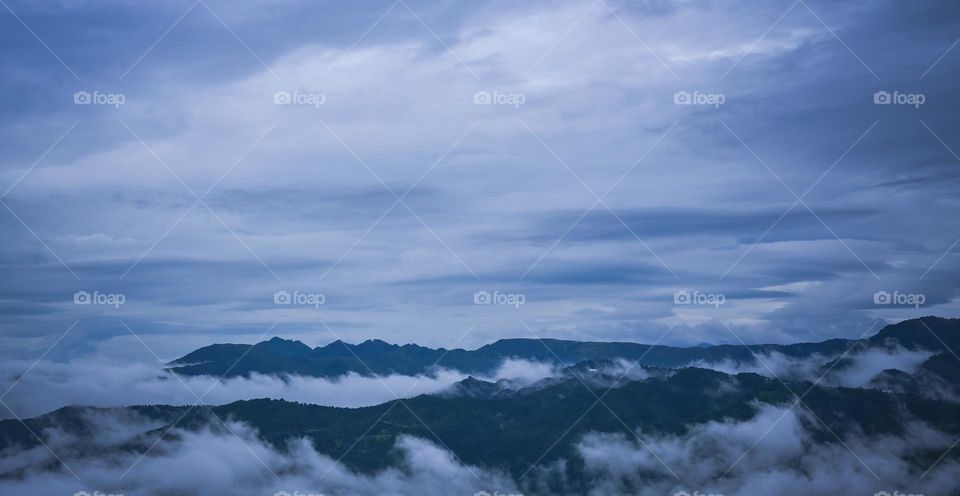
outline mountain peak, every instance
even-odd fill
[[[378,339],[369,339],[353,347],[361,353],[379,353],[392,351],[401,347]]]
[[[921,348],[929,350],[947,351],[951,349],[960,349],[960,319],[951,319],[933,316],[926,316],[918,318],[911,319],[888,325],[868,340],[876,344],[883,344],[893,341],[906,348],[912,349]]]
[[[297,340],[289,340],[278,337],[274,337],[269,340],[256,344],[254,348],[263,348],[269,350],[270,352],[288,356],[294,356],[303,357],[312,352],[312,348]]]

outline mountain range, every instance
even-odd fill
[[[960,350],[960,319],[925,317],[886,326],[875,335],[859,340],[833,339],[815,343],[744,345],[740,344],[706,345],[684,348],[623,342],[584,342],[550,339],[502,339],[474,350],[429,348],[413,344],[399,345],[373,340],[352,344],[337,340],[325,346],[312,348],[298,341],[275,338],[255,344],[216,344],[200,348],[167,364],[170,371],[184,376],[208,375],[225,378],[247,376],[253,373],[269,375],[293,375],[330,378],[352,373],[363,375],[420,375],[442,367],[470,374],[488,375],[509,357],[565,365],[596,359],[624,359],[648,367],[675,368],[700,363],[737,362],[753,362],[756,355],[778,354],[800,360],[813,356],[828,357],[860,350],[898,345],[904,348],[929,350],[937,353],[925,367],[954,379],[960,378],[960,371],[952,366],[960,360],[951,360],[952,350]]]
[[[688,435],[700,426],[749,421],[765,408],[799,409],[802,427],[814,442],[825,447],[845,445],[849,437],[908,436],[908,426],[920,423],[948,436],[960,436],[960,362],[952,351],[960,347],[960,320],[926,317],[889,325],[870,338],[787,345],[727,345],[687,348],[634,344],[525,339],[505,339],[472,351],[432,349],[414,345],[399,346],[375,340],[353,345],[338,341],[319,348],[276,338],[253,345],[219,344],[202,348],[168,364],[171,374],[237,377],[253,374],[302,375],[327,378],[352,373],[364,375],[425,374],[439,367],[487,377],[506,357],[554,364],[556,374],[531,384],[468,377],[441,393],[394,400],[364,408],[343,408],[270,399],[239,401],[223,405],[177,406],[155,405],[105,409],[79,406],[67,407],[29,420],[0,420],[0,453],[38,448],[38,433],[55,431],[81,439],[98,434],[103,417],[138,418],[140,427],[109,443],[79,444],[68,450],[68,457],[110,457],[147,451],[167,436],[206,429],[221,432],[228,428],[224,420],[250,425],[262,441],[283,452],[294,439],[306,439],[317,450],[359,474],[376,474],[402,462],[395,446],[404,435],[426,439],[448,450],[461,463],[505,473],[529,494],[583,494],[594,484],[591,469],[579,454],[584,437],[598,433],[644,442],[640,436],[678,437]],[[848,387],[835,378],[844,371],[862,366],[866,356],[888,356],[920,349],[927,354],[911,371],[880,366],[861,387]],[[728,373],[708,368],[709,364],[761,362],[775,359],[812,364],[813,374],[753,372]],[[916,449],[909,462],[921,467],[958,456],[935,449]],[[4,468],[0,478],[18,478],[37,468],[35,463]],[[658,481],[670,475],[652,472],[643,480]],[[56,466],[55,459],[38,462]]]

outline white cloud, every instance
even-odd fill
[[[872,494],[879,491],[932,494],[946,493],[953,486],[952,475],[960,466],[953,460],[945,460],[921,481],[920,476],[932,463],[916,463],[912,456],[919,453],[939,455],[953,443],[951,437],[918,423],[908,424],[904,436],[856,436],[845,439],[845,443],[815,441],[805,425],[816,425],[814,420],[782,407],[762,406],[754,418],[742,422],[734,421],[711,422],[692,427],[686,434],[677,436],[657,436],[640,434],[643,444],[620,435],[588,435],[580,442],[578,450],[594,477],[596,495],[622,493],[630,487],[642,487],[637,494],[641,496],[671,494],[681,491],[721,494],[780,494],[788,496],[834,493]]]
[[[76,405],[105,407],[147,404],[191,405],[197,403],[197,396],[203,397],[203,404],[218,405],[246,399],[270,398],[330,406],[355,407],[375,405],[395,399],[439,392],[466,378],[467,374],[455,370],[441,369],[430,375],[410,376],[396,374],[370,377],[352,373],[333,379],[298,376],[282,377],[253,374],[249,378],[235,377],[222,380],[209,376],[173,376],[158,366],[139,364],[104,364],[78,359],[70,363],[41,362],[23,376],[31,363],[20,361],[6,361],[0,368],[0,375],[6,385],[17,383],[3,400],[20,417],[29,418],[66,406]],[[553,375],[557,372],[549,364],[508,358],[488,377],[479,378],[490,381],[509,379],[522,386]],[[3,411],[1,417],[9,417],[9,412]]]
[[[177,428],[141,459],[139,450],[106,453],[104,438],[117,445],[154,426],[141,419],[112,413],[86,417],[92,430],[82,438],[49,430],[42,432],[48,444],[79,477],[79,481],[53,461],[49,452],[41,446],[24,452],[6,452],[0,459],[0,470],[19,470],[20,477],[0,479],[0,490],[5,494],[71,494],[80,490],[146,495],[213,493],[217,494],[262,495],[280,491],[336,495],[413,494],[434,495],[520,492],[515,482],[499,471],[462,464],[454,455],[429,441],[403,436],[397,439],[397,465],[373,474],[356,474],[315,449],[305,439],[292,440],[284,450],[260,442],[255,431],[240,423],[229,423],[229,431],[220,428],[189,431]],[[651,435],[638,432],[644,443],[620,434],[587,434],[576,446],[590,479],[591,494],[635,494],[639,496],[660,496],[681,491],[721,494],[782,494],[789,496],[843,492],[871,494],[878,491],[945,495],[954,485],[954,476],[960,465],[948,457],[921,479],[929,464],[916,461],[946,451],[954,438],[918,423],[909,423],[903,436],[849,436],[841,444],[814,440],[807,427],[814,424],[796,411],[760,405],[754,417],[743,421],[723,420],[694,425],[683,435]],[[546,477],[564,465],[555,465],[532,472],[532,478]],[[101,439],[101,446],[90,451],[89,439]]]
[[[269,495],[281,491],[333,495],[355,495],[418,494],[431,495],[472,494],[480,490],[509,490],[513,483],[498,474],[462,465],[448,452],[427,441],[410,437],[401,437],[396,441],[401,460],[400,465],[369,476],[353,473],[317,451],[305,440],[292,441],[286,451],[280,451],[260,441],[255,432],[242,424],[230,423],[230,432],[205,430],[194,432],[179,430],[165,438],[146,456],[139,460],[139,453],[129,452],[101,458],[66,457],[65,461],[80,481],[64,470],[46,471],[34,468],[27,469],[21,478],[0,480],[0,490],[5,494],[72,494],[79,491],[146,495],[177,494],[208,494]],[[44,459],[43,447],[30,453],[16,455],[28,459]],[[71,453],[69,445],[52,440],[50,446],[61,453]],[[0,458],[0,467],[13,459]]]
[[[900,347],[891,348],[872,347],[848,353],[845,357],[844,363],[831,367],[833,361],[841,358],[841,354],[828,356],[814,355],[795,357],[778,352],[761,353],[757,358],[746,362],[727,359],[717,362],[700,360],[692,362],[689,366],[712,369],[730,374],[749,372],[783,380],[820,382],[825,385],[837,385],[847,387],[864,387],[879,373],[887,369],[894,369],[911,374],[916,373],[922,363],[932,356],[933,352],[918,350],[910,350]]]

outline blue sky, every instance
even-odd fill
[[[252,342],[275,334],[319,345],[337,338],[473,348],[504,336],[694,344],[704,342],[785,342],[859,336],[887,321],[929,314],[958,316],[960,133],[956,84],[960,66],[955,2],[716,1],[576,2],[277,2],[239,7],[233,2],[5,2],[0,12],[1,189],[0,338],[4,355],[62,358],[98,354],[127,357],[145,354],[141,339],[165,359],[212,342]],[[276,292],[323,296],[321,305],[274,303]],[[76,293],[123,296],[123,305],[74,303]],[[922,296],[922,305],[875,303],[878,291],[903,298]],[[474,304],[478,291],[515,304]]]

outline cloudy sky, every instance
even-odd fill
[[[960,73],[960,5],[947,0],[923,2],[790,0],[767,2],[661,0],[565,2],[448,1],[304,2],[278,0],[242,7],[227,1],[97,2],[3,0],[0,12],[0,152],[0,347],[7,356],[65,359],[94,354],[169,359],[211,342],[250,342],[276,335],[318,344],[369,339],[447,347],[474,347],[506,336],[696,344],[703,342],[786,342],[860,336],[888,320],[960,313],[960,206],[956,192],[960,177],[957,77]]]

